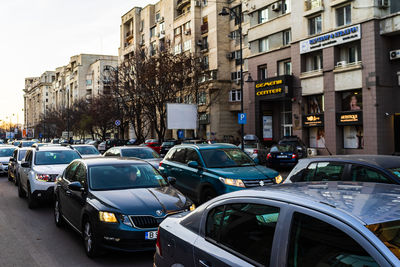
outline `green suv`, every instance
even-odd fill
[[[174,146],[166,155],[162,162],[160,162],[160,172],[165,176],[177,178],[175,186],[194,201],[198,203],[202,203],[219,195],[226,193],[243,189],[278,183],[282,182],[282,177],[276,171],[260,165],[256,165],[254,161],[245,153],[236,146],[229,144],[200,144],[194,145],[189,144],[185,145]]]

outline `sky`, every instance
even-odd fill
[[[36,77],[48,70],[53,70],[57,67],[67,65],[71,56],[83,53],[92,54],[118,55],[121,16],[136,6],[143,7],[148,4],[158,2],[153,0],[45,0],[0,0],[0,116],[0,120],[12,121],[12,123],[23,123],[23,112],[24,104],[23,97],[24,81],[26,77]]]

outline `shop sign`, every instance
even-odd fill
[[[363,118],[362,117],[362,111],[359,111],[355,112],[345,112],[337,113],[336,115],[337,125],[361,125],[362,123]]]
[[[263,141],[272,140],[273,135],[272,126],[272,116],[263,116]]]
[[[300,54],[306,53],[319,50],[324,48],[341,44],[361,39],[361,25],[359,24],[353,26],[332,32],[308,39],[300,42]]]
[[[273,78],[256,82],[255,89],[256,97],[260,97],[273,99],[274,98],[283,97],[289,94],[290,92],[291,85],[289,75],[283,75],[285,76],[280,76]]]
[[[322,114],[312,114],[310,115],[303,115],[303,127],[315,127],[324,126],[324,115]]]

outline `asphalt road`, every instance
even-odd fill
[[[28,209],[27,203],[26,199],[19,198],[17,194],[17,189],[5,176],[0,176],[0,266],[4,267],[9,266],[53,266],[51,267],[61,266],[152,266],[153,253],[124,253],[108,252],[95,259],[91,259],[86,256],[80,236],[70,228],[66,227],[60,229],[56,227],[54,222],[52,206],[49,204],[33,210]]]

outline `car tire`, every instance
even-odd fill
[[[37,207],[37,202],[36,198],[32,195],[30,185],[28,182],[27,191],[28,191],[27,193],[28,207],[29,209],[33,209]]]
[[[21,198],[25,198],[26,196],[26,194],[23,188],[22,189],[22,185],[19,178],[18,179],[18,183],[17,181],[18,185],[18,196]]]
[[[18,183],[17,174],[14,174],[14,177],[13,182],[15,186],[18,186]]]
[[[212,188],[207,186],[208,187],[203,188],[202,192],[201,190],[200,200],[200,204],[201,204],[210,200],[217,196],[217,195],[216,191]]]
[[[99,255],[99,248],[97,243],[97,239],[94,233],[92,224],[89,220],[85,220],[83,224],[83,230],[82,232],[84,245],[85,251],[86,253],[89,258],[93,258]]]
[[[54,206],[54,217],[55,223],[57,227],[62,227],[64,224],[64,220],[62,215],[61,206],[59,200],[57,196],[55,196],[54,199],[55,199]]]
[[[8,181],[12,181],[13,179],[11,176],[9,171],[7,172],[8,180]]]

